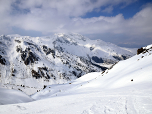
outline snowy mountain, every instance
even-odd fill
[[[120,60],[124,60],[134,55],[133,51],[126,48],[122,48],[110,43],[107,43],[101,40],[91,40],[79,34],[66,34],[61,33],[48,37],[34,37],[15,35],[9,35],[5,36],[5,35],[0,36],[0,82],[3,87],[11,89],[18,89],[24,92],[29,95],[41,90],[47,86],[44,85],[58,84],[62,84],[76,79],[80,77],[85,74],[92,72],[100,72],[105,70]]]
[[[33,99],[41,99],[50,97],[63,95],[68,93],[77,94],[77,92],[81,92],[86,91],[86,90],[83,89],[87,89],[87,93],[88,92],[95,91],[97,88],[97,92],[98,91],[100,87],[100,90],[107,89],[116,89],[126,87],[131,87],[144,84],[150,84],[152,85],[152,45],[147,45],[149,46],[139,49],[138,50],[138,54],[126,60],[118,62],[118,63],[114,65],[109,69],[106,70],[102,72],[99,72],[89,73],[69,83],[61,85],[52,85],[48,86],[45,90],[41,90],[43,91],[37,93],[32,96]]]
[[[28,114],[37,113],[41,113],[46,114],[50,113],[55,114],[109,114],[151,114],[152,112],[152,81],[152,45],[148,46],[140,49],[138,49],[138,54],[126,60],[121,61],[114,65],[110,69],[103,72],[99,72],[89,73],[75,80],[68,83],[62,84],[56,84],[48,86],[43,90],[34,94],[34,95],[30,96],[37,101],[27,103],[8,105],[0,105],[0,113],[13,113],[17,114],[22,113],[30,113]]]

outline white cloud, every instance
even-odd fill
[[[112,6],[108,6],[110,7],[106,7],[103,11],[102,9],[102,12],[111,13],[112,13],[113,9],[113,7]]]
[[[140,37],[148,38],[152,39],[152,22],[151,24],[152,16],[151,14],[152,10],[152,5],[150,4],[146,5],[135,15],[132,18],[128,19],[124,19],[123,14],[119,14],[115,16],[111,17],[102,16],[98,17],[86,18],[81,18],[81,15],[82,16],[89,12],[94,11],[103,7],[105,8],[102,12],[108,12],[108,13],[112,12],[114,6],[121,4],[123,4],[123,7],[134,2],[138,0],[81,0],[49,0],[51,1],[45,0],[7,0],[9,1],[4,0],[0,0],[0,34],[8,34],[13,33],[13,29],[11,28],[15,27],[20,28],[26,30],[32,30],[41,32],[46,35],[48,35],[54,32],[75,32],[85,34],[122,34],[126,35],[131,38],[142,38]]]

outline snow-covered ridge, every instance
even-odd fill
[[[71,91],[75,93],[77,93],[77,91],[84,91],[84,87],[85,88],[92,91],[93,88],[93,90],[96,89],[115,89],[132,86],[141,84],[150,83],[152,82],[152,45],[147,45],[149,46],[143,48],[147,49],[141,53],[130,58],[119,62],[109,69],[106,70],[102,72],[99,72],[89,73],[69,83],[62,85],[51,85],[49,86],[44,90],[40,92],[39,92],[32,96],[35,99],[39,99],[51,97],[55,95],[61,95]],[[44,93],[45,91],[45,95]]]
[[[27,103],[10,105],[0,106],[0,113],[15,113],[41,113],[46,114],[44,113],[63,114],[101,114],[99,113],[108,114],[151,114],[152,112],[152,88],[151,90],[152,84],[152,45],[148,45],[150,46],[145,47],[143,51],[136,55],[126,60],[121,61],[116,64],[112,67],[103,72],[99,72],[89,73],[73,81],[63,84],[56,84],[47,86],[45,89],[31,96],[37,101]]]
[[[110,67],[113,64],[121,60],[126,59],[136,54],[110,43],[107,43],[101,40],[91,40],[79,34],[74,33],[70,34],[59,33],[52,36],[42,37],[35,37],[15,35],[9,35],[5,36],[5,35],[0,36],[0,74],[1,72],[0,83],[4,86],[2,87],[8,88],[19,89],[28,94],[32,94],[43,89],[45,85],[58,84],[62,84],[74,80],[83,75],[92,72],[98,72],[103,71]]]

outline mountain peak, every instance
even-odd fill
[[[85,74],[92,72],[98,72],[103,71],[107,69],[112,65],[120,60],[124,60],[134,55],[135,54],[113,44],[104,42],[100,40],[91,40],[86,37],[76,33],[71,33],[67,34],[63,33],[58,33],[51,37],[35,37],[15,35],[8,35],[4,38],[0,37],[0,58],[1,82],[4,87],[9,88],[19,89],[23,91],[27,94],[31,94],[42,89],[44,85],[63,83],[74,80],[80,77]]]

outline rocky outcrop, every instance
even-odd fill
[[[137,55],[138,55],[146,50],[142,48],[141,48],[137,50]]]
[[[43,50],[46,54],[47,55],[52,54],[52,55],[55,59],[55,51],[54,50],[47,47],[48,46],[43,45]]]
[[[34,62],[39,60],[39,57],[35,56],[37,55],[35,54],[34,53],[30,51],[30,48],[26,48],[24,52],[23,50],[21,53],[21,57],[24,62],[25,65],[29,65],[30,63],[34,63]]]
[[[6,61],[0,54],[0,62],[2,65],[6,65]]]

